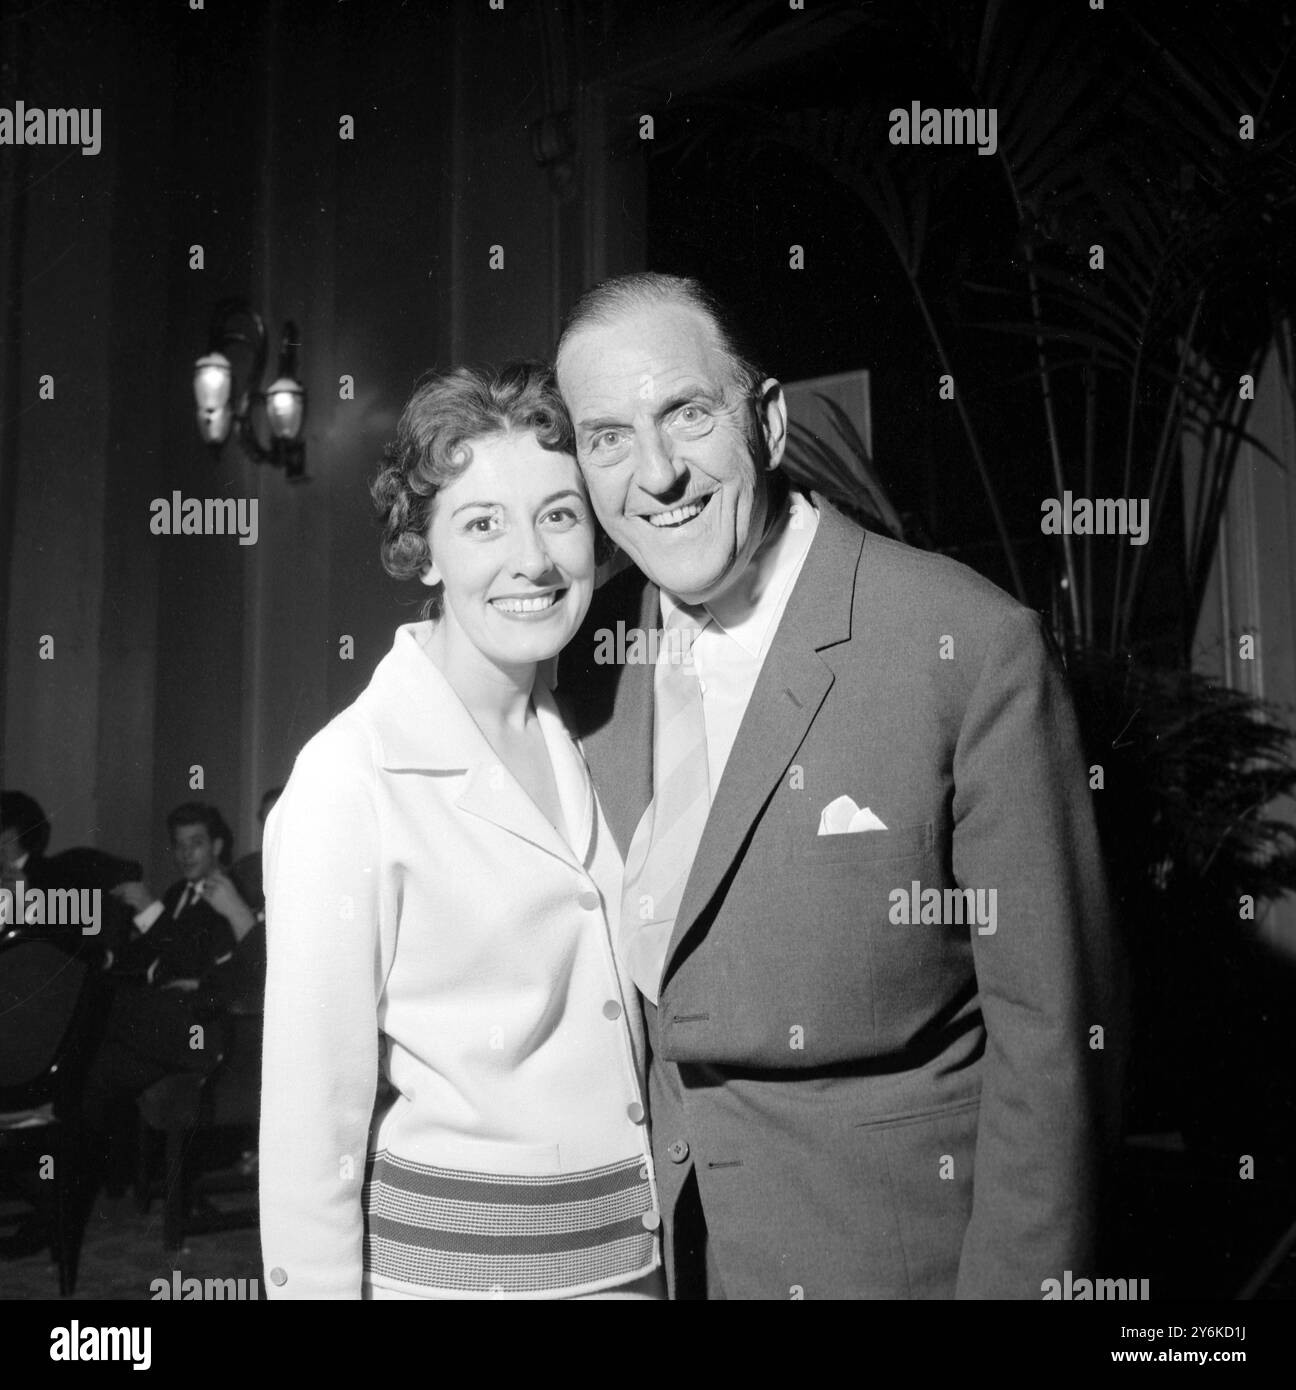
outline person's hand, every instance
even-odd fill
[[[168,981],[160,987],[164,989],[175,989],[185,992],[191,992],[199,988],[200,981],[195,978],[177,978]]]
[[[256,921],[254,915],[240,895],[232,880],[224,872],[216,871],[204,879],[201,896],[216,911],[229,922],[240,940]]]
[[[135,914],[144,911],[156,900],[154,894],[142,882],[134,881],[121,884],[110,890],[110,895],[118,901],[126,904]]]

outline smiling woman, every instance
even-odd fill
[[[428,620],[404,626],[361,697],[305,746],[265,829],[268,955],[261,1147],[262,1243],[271,1298],[659,1297],[658,1202],[645,1121],[642,1022],[632,986],[613,953],[623,867],[579,753],[538,670],[572,639],[594,591],[594,521],[571,445],[570,427],[546,367],[518,362],[493,373],[466,369],[420,381],[372,493],[384,521],[383,558],[389,573],[429,585]],[[395,1100],[372,1120],[380,1058]]]
[[[464,473],[472,459],[474,444],[486,439],[530,434],[539,448],[570,454],[575,450],[569,421],[546,367],[536,362],[509,363],[493,376],[465,367],[449,374],[427,373],[418,381],[398,424],[396,438],[386,451],[386,464],[372,484],[372,496],[384,524],[382,559],[387,572],[397,579],[423,578],[431,559],[428,540],[433,505],[439,492]],[[439,617],[442,596],[436,591],[423,607],[424,618]]]

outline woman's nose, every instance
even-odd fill
[[[552,563],[542,539],[535,531],[522,533],[514,560],[515,572],[537,580],[551,569]]]

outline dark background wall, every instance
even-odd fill
[[[285,780],[300,744],[360,690],[398,623],[415,617],[422,590],[400,590],[382,574],[366,488],[412,383],[426,367],[549,353],[565,306],[603,275],[643,266],[700,276],[747,310],[770,369],[785,380],[867,368],[871,378],[876,470],[901,509],[920,515],[935,544],[1005,583],[1001,553],[955,412],[932,404],[938,364],[892,246],[834,170],[752,140],[755,111],[816,121],[820,104],[853,103],[871,120],[920,91],[932,103],[957,90],[934,56],[895,34],[837,41],[850,7],[826,5],[801,14],[752,4],[759,32],[719,24],[738,7],[703,8],[680,0],[440,0],[434,4],[215,3],[0,0],[0,105],[103,107],[102,152],[0,146],[0,784],[32,791],[52,813],[55,848],[89,842],[146,859],[155,882],[170,875],[162,824],[166,809],[195,795],[219,804],[248,848],[261,790]],[[263,311],[274,342],[285,318],[300,328],[309,482],[297,487],[228,446],[215,457],[194,430],[191,376],[216,301],[244,295]],[[1057,558],[1038,530],[1047,454],[1027,343],[1005,338],[959,362],[959,393],[977,404],[985,453],[1034,604],[1049,606]],[[936,280],[954,284],[1012,252],[1011,210],[985,193],[992,162],[963,149],[939,153],[956,195],[927,230]],[[232,537],[153,537],[148,527],[152,499],[185,496],[259,499],[259,543],[242,548]],[[948,324],[974,318],[977,306],[954,298],[931,307]],[[1124,420],[1097,422],[1105,457]],[[55,376],[55,400],[37,398],[41,374]],[[805,248],[805,269],[789,268],[791,245]],[[741,110],[742,131],[724,128],[724,112]],[[341,117],[354,118],[354,140],[338,139]],[[54,660],[39,659],[41,636],[54,638]],[[192,245],[203,246],[204,269],[189,268]],[[1163,601],[1172,627],[1177,588]]]
[[[3,101],[103,107],[103,151],[6,147],[0,158],[6,284],[0,550],[4,618],[0,783],[31,790],[51,811],[55,848],[90,842],[143,858],[158,887],[171,876],[162,823],[167,808],[192,796],[219,804],[247,848],[261,789],[285,780],[299,745],[362,687],[397,623],[413,619],[421,594],[399,591],[381,572],[366,488],[410,386],[428,366],[549,351],[558,307],[553,251],[563,223],[527,133],[546,102],[537,17],[518,5],[507,17],[482,4],[399,7],[291,3],[232,7],[49,5],[5,16]],[[191,374],[216,300],[245,295],[264,312],[274,341],[289,316],[301,330],[309,482],[295,488],[230,445],[216,458],[203,449],[193,425]],[[150,502],[179,488],[184,496],[258,498],[260,540],[150,535]],[[37,400],[40,374],[55,376],[55,400]],[[355,140],[339,139],[341,116],[354,117]],[[504,246],[504,269],[489,269],[490,246]],[[54,637],[54,660],[39,659],[41,636]],[[192,244],[203,246],[204,269],[189,269]],[[353,377],[355,400],[340,399],[341,376]],[[192,766],[202,765],[204,788],[190,791]],[[349,635],[355,659],[339,658]]]

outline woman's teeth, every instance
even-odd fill
[[[499,598],[491,600],[492,604],[503,611],[513,613],[529,613],[542,611],[553,606],[558,601],[558,593],[552,592],[541,596],[524,598]]]
[[[647,519],[652,526],[659,527],[667,527],[679,525],[691,519],[701,513],[710,497],[689,504],[678,507],[668,511],[650,515]]]

